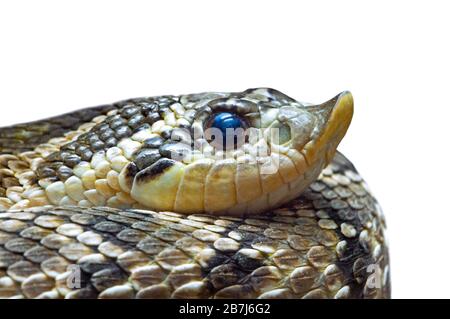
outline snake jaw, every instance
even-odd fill
[[[294,106],[283,107],[279,110],[276,122],[289,126],[290,130],[290,141],[283,143],[273,143],[269,137],[270,148],[272,153],[271,160],[271,167],[276,166],[276,171],[263,174],[261,180],[272,180],[271,184],[264,193],[268,193],[269,199],[268,203],[270,208],[275,208],[287,201],[300,195],[306,187],[316,180],[322,170],[332,159],[336,151],[337,146],[344,136],[350,124],[353,112],[353,99],[350,92],[343,92],[330,100],[320,105]],[[277,173],[281,176],[281,181],[275,182]],[[255,211],[263,211],[267,208]]]

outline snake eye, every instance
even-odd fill
[[[236,114],[228,112],[223,112],[214,114],[207,123],[205,132],[208,139],[214,146],[220,149],[229,149],[236,148],[243,144],[245,140],[245,131],[248,126],[246,122],[240,117]]]

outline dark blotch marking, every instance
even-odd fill
[[[340,210],[337,213],[340,219],[341,219],[344,221],[349,221],[355,219],[358,212],[351,208],[345,208]]]
[[[92,149],[96,151],[102,150],[105,146],[105,143],[99,140],[95,141],[95,142],[91,144]]]
[[[62,181],[64,182],[65,181],[72,176],[73,176],[73,172],[72,169],[66,166],[60,166],[58,169],[57,174],[58,178]]]
[[[137,127],[137,128],[133,131],[137,133],[138,132],[142,130],[144,130],[151,129],[151,125],[147,123],[145,123],[141,125]]]
[[[129,127],[124,125],[125,126],[121,126],[116,129],[116,135],[115,133],[116,138],[121,139],[132,135],[132,131]]]
[[[180,161],[181,160],[189,153],[191,152],[191,148],[188,145],[180,143],[167,143],[162,145],[159,149],[160,154],[164,157],[169,158]]]
[[[143,146],[143,148],[158,148],[162,145],[164,141],[165,140],[158,136],[157,136],[150,138],[144,141]]]
[[[61,150],[65,151],[74,152],[76,148],[78,145],[79,144],[75,141],[70,143],[69,143],[62,146],[61,149]]]
[[[207,263],[206,268],[203,268],[204,274],[210,271],[214,268],[221,265],[230,263],[230,257],[226,256],[226,255],[216,251],[215,255],[208,259]]]
[[[128,124],[130,127],[134,129],[138,127],[139,125],[143,124],[144,118],[144,116],[140,114],[135,114],[130,120],[129,118]]]
[[[158,114],[160,113],[151,113],[147,115],[146,119],[145,119],[147,123],[152,124],[162,119],[160,115]]]
[[[74,154],[70,154],[64,158],[64,162],[68,167],[72,168],[74,167],[81,162],[81,158],[78,155]]]
[[[108,261],[102,262],[85,261],[80,264],[79,265],[83,271],[89,274],[93,274],[104,269],[107,269],[112,267],[111,264],[112,263]]]
[[[112,122],[111,120],[110,127],[111,129],[115,130],[120,127],[126,124],[126,120],[122,118],[118,117],[119,118],[114,118]]]
[[[128,164],[126,169],[125,176],[128,178],[134,178],[138,172],[138,170],[137,166],[132,162]]]
[[[166,129],[168,130],[163,130],[165,131],[161,132],[161,137],[167,140],[168,139],[170,139],[172,133],[172,129]]]
[[[126,106],[128,107],[123,107],[125,108],[121,111],[121,115],[127,119],[131,117],[139,112],[139,108],[135,106]]]
[[[158,104],[154,102],[148,103],[142,102],[144,103],[140,103],[140,104],[142,108],[142,113],[146,116],[151,113],[159,111],[158,110]]]
[[[56,175],[56,171],[50,167],[44,166],[40,166],[37,171],[39,177],[42,178],[52,177]]]
[[[258,259],[251,258],[243,254],[239,251],[232,257],[232,258],[235,263],[241,268],[248,271],[252,271],[262,266],[263,266],[263,261]]]
[[[158,177],[159,175],[163,174],[165,170],[166,170],[175,164],[175,161],[170,159],[162,158],[152,165],[139,173],[136,177],[136,181],[137,183],[144,182],[151,180]]]
[[[52,162],[62,161],[61,153],[59,152],[54,152],[52,153],[46,157],[46,160]]]
[[[220,265],[211,270],[211,272],[206,276],[215,289],[220,289],[237,284],[241,278],[245,277],[246,273],[241,270],[233,263],[226,264]]]
[[[126,166],[124,174],[126,184],[131,190],[133,183],[134,178],[138,173],[138,168],[135,163],[131,162]]]
[[[239,242],[242,244],[250,246],[253,243],[258,242],[264,238],[263,236],[250,232],[242,231],[238,229],[236,229],[235,232],[236,232],[240,235],[242,239]]]
[[[101,140],[105,142],[106,141],[110,138],[115,136],[115,134],[113,130],[108,128],[108,129],[104,130],[106,131],[101,132],[100,137]]]
[[[105,143],[106,147],[110,148],[116,146],[118,142],[116,138],[114,137],[112,137],[105,141]]]

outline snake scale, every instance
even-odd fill
[[[385,234],[385,221],[379,205],[352,164],[336,150],[350,123],[353,112],[353,98],[347,91],[322,104],[316,105],[299,102],[274,89],[259,88],[233,93],[208,93],[138,98],[82,110],[35,122],[0,128],[0,298],[390,298],[389,258]],[[232,137],[224,128],[234,128]]]

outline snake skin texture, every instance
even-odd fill
[[[118,185],[119,171],[123,169],[128,177],[161,161],[168,162],[166,150],[171,147],[172,130],[193,125],[188,117],[179,117],[177,123],[160,127],[159,135],[133,139],[138,147],[126,157],[127,144],[120,153],[116,149],[121,140],[138,135],[166,117],[170,109],[177,113],[175,105],[187,103],[172,95],[156,98],[135,99],[73,113],[29,124],[0,129],[0,174],[0,298],[300,298],[390,298],[390,275],[388,250],[385,235],[385,221],[380,207],[354,166],[341,153],[336,153],[317,178],[299,195],[278,207],[255,215],[237,216],[221,212],[185,214],[179,212],[150,210],[138,203]],[[74,195],[72,180],[80,180],[84,187],[84,196]],[[276,102],[291,103],[289,98],[276,91],[263,91],[275,97]],[[105,154],[101,165],[94,165],[96,154]],[[205,94],[184,97],[191,100],[210,98]],[[81,170],[82,165],[93,165],[91,170]],[[114,171],[115,163],[121,168]],[[173,159],[168,167],[175,165]]]

